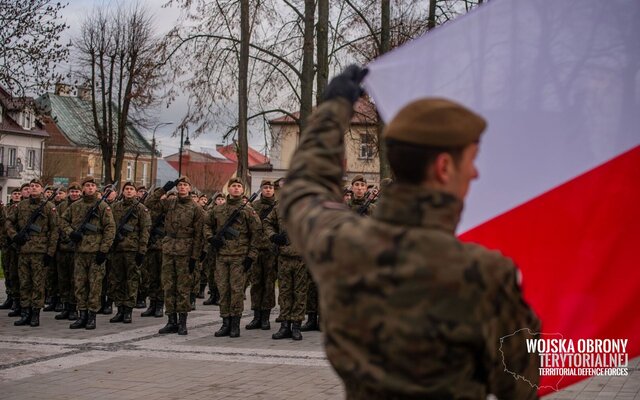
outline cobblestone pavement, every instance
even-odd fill
[[[140,310],[134,310],[133,324],[110,324],[106,315],[98,315],[96,331],[68,330],[69,321],[54,321],[54,313],[41,313],[41,327],[13,327],[14,318],[8,318],[4,309],[0,314],[0,399],[118,399],[268,399],[301,398],[312,400],[345,398],[341,382],[328,364],[322,348],[322,337],[320,332],[303,333],[305,339],[297,343],[291,340],[272,341],[271,335],[279,325],[272,322],[272,331],[246,331],[243,326],[250,320],[249,309],[242,318],[241,338],[214,338],[213,333],[221,324],[217,306],[203,306],[199,299],[197,310],[189,314],[187,336],[157,334],[158,329],[166,322],[165,318],[140,318]],[[596,377],[571,386],[544,399],[603,399],[640,400],[640,383],[639,358],[631,363],[630,375],[625,378]]]

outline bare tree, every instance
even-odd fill
[[[69,53],[69,45],[61,45],[61,34],[68,26],[60,20],[60,12],[67,5],[59,3],[53,3],[49,0],[0,0],[0,84],[13,94],[24,97],[27,92],[46,91],[52,84],[60,80],[62,75],[55,71],[56,66],[66,61]]]
[[[86,72],[85,77],[91,88],[91,105],[95,135],[102,154],[105,171],[105,181],[112,182],[120,180],[124,157],[127,150],[135,151],[140,149],[130,149],[130,121],[136,117],[140,123],[144,121],[144,111],[157,103],[156,91],[162,81],[157,52],[158,40],[154,37],[152,20],[147,10],[135,5],[129,8],[120,5],[116,10],[106,9],[95,9],[93,13],[85,18],[76,45],[80,55],[80,62]]]

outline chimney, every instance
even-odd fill
[[[77,92],[78,92],[77,96],[82,100],[86,101],[90,101],[91,99],[91,88],[86,85],[82,85],[78,87]]]
[[[75,90],[74,86],[70,85],[60,82],[59,82],[55,84],[55,94],[61,96],[70,97],[75,95]]]

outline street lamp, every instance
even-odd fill
[[[152,139],[152,149],[151,172],[151,185],[155,184],[156,179],[157,169],[155,165],[156,148],[156,144],[155,135],[157,129],[162,126],[169,125],[173,124],[173,122],[161,122],[156,125],[153,130]]]
[[[189,146],[191,145],[188,135],[188,130],[186,140],[184,140],[184,125],[181,129],[181,136],[179,152],[179,172],[178,177],[182,177],[182,157],[183,149],[184,145]]]

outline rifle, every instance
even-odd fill
[[[43,211],[46,204],[54,199],[60,189],[58,187],[46,200],[39,205],[37,209],[33,211],[24,227],[20,231],[16,236],[23,236],[29,240],[29,234],[33,232],[36,233],[41,233],[41,227],[35,224],[36,220],[41,216]],[[18,244],[14,242],[16,245]]]
[[[125,236],[129,233],[134,231],[134,227],[128,224],[129,221],[133,215],[137,208],[138,204],[143,203],[148,195],[149,192],[145,192],[142,197],[136,200],[134,203],[121,218],[117,226],[115,238],[111,249],[115,249],[118,243],[123,240]]]
[[[373,195],[369,194],[365,203],[360,206],[357,211],[358,215],[364,215],[367,211],[370,205],[378,196],[379,192]]]
[[[275,206],[275,200],[274,203],[262,210],[260,214],[259,215],[261,221],[262,221],[268,216]]]
[[[214,237],[219,240],[226,239],[234,238],[239,236],[239,232],[231,227],[238,217],[243,209],[257,198],[259,191],[252,194],[247,203],[241,205],[236,209],[233,212],[227,219],[221,228]]]
[[[83,234],[88,231],[93,232],[97,232],[97,226],[89,222],[94,216],[98,216],[97,212],[100,204],[101,203],[106,200],[109,195],[114,189],[117,184],[117,182],[105,189],[103,196],[98,200],[94,206],[88,211],[79,227],[78,227],[77,231]]]

